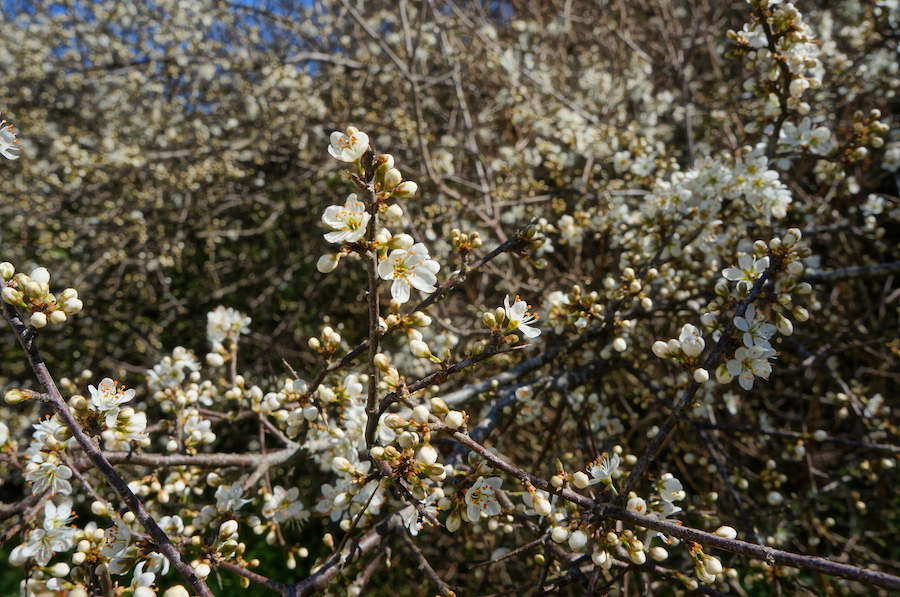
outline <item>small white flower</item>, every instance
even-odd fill
[[[656,485],[661,499],[668,502],[680,501],[685,498],[686,494],[680,481],[669,473],[665,473]]]
[[[250,317],[230,307],[219,306],[207,314],[207,332],[208,340],[211,345],[218,343],[222,344],[227,340],[237,341],[238,335],[247,334],[250,332],[249,326],[252,320]]]
[[[346,134],[336,131],[330,135],[330,144],[328,148],[329,154],[341,161],[352,163],[356,162],[368,151],[369,141],[367,134],[359,131],[353,127],[349,127]]]
[[[106,424],[109,429],[114,427],[120,411],[120,405],[133,399],[135,392],[134,388],[126,390],[115,381],[110,378],[104,378],[97,387],[90,385],[88,389],[91,395],[90,405],[100,413],[105,413],[106,417]]]
[[[767,379],[773,369],[768,359],[776,355],[774,349],[757,345],[750,348],[742,347],[736,350],[734,359],[730,360],[726,363],[727,373],[732,376],[739,377],[739,383],[744,390],[751,390],[753,386],[755,377],[762,377]]]
[[[262,511],[263,515],[279,523],[295,521],[299,524],[304,523],[309,517],[311,513],[303,504],[299,499],[299,489],[295,487],[286,491],[282,486],[274,486],[272,494],[265,495],[265,502]]]
[[[477,522],[480,518],[482,513],[487,516],[493,516],[501,513],[501,508],[496,496],[496,490],[500,488],[502,481],[499,477],[482,477],[477,480],[474,485],[467,490],[465,497],[465,502],[467,505],[467,509],[466,513],[472,522]]]
[[[430,259],[427,249],[422,243],[415,243],[408,250],[400,249],[393,250],[388,257],[380,262],[378,266],[378,275],[385,280],[393,280],[391,291],[392,298],[402,304],[407,302],[410,297],[410,287],[429,293],[435,292],[437,279],[435,274],[439,271],[440,265],[435,261]]]
[[[423,527],[425,523],[432,524],[427,518],[421,517],[418,509],[414,508],[407,517],[404,522],[410,534],[415,537]],[[421,504],[423,510],[428,514],[436,518],[438,511],[436,503],[443,495],[443,491],[439,490],[429,494]]]
[[[740,254],[738,261],[738,267],[733,267],[725,268],[722,272],[723,277],[731,281],[746,281],[752,283],[765,271],[769,264],[769,257],[758,258],[747,254]]]
[[[772,337],[777,329],[774,325],[770,324],[762,313],[757,312],[754,305],[752,304],[747,307],[744,317],[736,317],[734,320],[735,327],[743,333],[742,337],[744,345],[748,348],[758,345],[765,347],[770,347],[768,340]]]
[[[517,329],[527,338],[535,338],[541,334],[540,330],[532,326],[538,319],[537,315],[528,313],[529,306],[517,296],[514,303],[510,306],[510,298],[507,294],[504,300],[504,309],[506,316],[509,321],[507,328],[507,332]]]
[[[216,490],[215,494],[217,510],[224,513],[230,514],[235,512],[243,506],[251,501],[243,498],[243,488],[238,482],[231,485],[220,485]]]
[[[589,483],[590,486],[602,482],[605,484],[610,484],[612,475],[618,468],[620,464],[620,458],[618,454],[614,453],[610,455],[609,453],[604,453],[599,460],[589,465],[587,470],[593,479]]]
[[[14,126],[4,120],[0,122],[0,155],[10,160],[18,159],[19,156],[11,152],[15,151],[21,151],[16,135],[14,131]]]
[[[71,483],[67,480],[73,475],[71,469],[65,465],[58,465],[52,462],[43,462],[36,468],[28,472],[25,477],[26,481],[33,483],[32,490],[32,494],[39,495],[49,488],[52,494],[69,495],[72,491]]]
[[[685,324],[682,329],[679,338],[681,344],[681,348],[685,355],[689,357],[696,357],[701,354],[705,347],[705,341],[697,328],[691,324]]]
[[[327,233],[323,236],[327,242],[338,243],[344,242],[351,243],[357,242],[365,236],[368,223],[372,216],[366,211],[364,203],[359,201],[356,194],[350,194],[343,206],[334,205],[327,207],[322,217],[322,222],[332,229],[332,232]]]
[[[44,520],[41,528],[34,529],[28,534],[26,542],[20,546],[20,556],[27,558],[33,557],[39,566],[46,566],[55,553],[68,551],[74,544],[75,529],[68,526],[72,516],[72,504],[66,500],[57,506],[51,501],[44,506]]]

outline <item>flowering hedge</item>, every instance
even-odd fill
[[[3,206],[3,312],[20,347],[3,355],[1,540],[22,595],[214,595],[223,577],[268,594],[381,594],[396,584],[402,594],[625,593],[636,583],[660,593],[868,592],[900,589],[900,566],[891,539],[897,528],[897,298],[900,141],[896,120],[899,9],[891,1],[826,7],[760,0],[745,4],[638,2],[611,8],[588,2],[363,4],[342,1],[244,6],[199,0],[125,5],[98,2],[71,10],[17,3],[1,46],[17,71],[3,74],[7,117],[0,129],[9,203]]]

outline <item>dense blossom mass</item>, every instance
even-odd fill
[[[491,3],[294,0],[263,6],[201,1],[79,4],[70,10],[32,0],[8,4],[3,37],[0,235],[0,300],[13,342],[0,356],[4,403],[0,423],[0,532],[9,566],[0,566],[0,586],[25,596],[210,597],[240,586],[251,594],[383,595],[393,586],[410,595],[654,593],[861,595],[900,590],[900,560],[892,547],[898,519],[897,299],[900,142],[898,119],[900,11],[896,1],[817,3],[757,0],[736,4],[582,0]]]

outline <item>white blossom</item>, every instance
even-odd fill
[[[410,297],[410,286],[424,292],[431,293],[435,291],[437,279],[435,274],[439,271],[440,265],[429,257],[427,250],[423,243],[415,243],[408,250],[400,249],[393,250],[388,257],[380,262],[378,266],[378,275],[385,280],[393,280],[391,287],[391,294],[394,300],[402,304],[407,302]]]
[[[357,242],[365,236],[367,226],[371,216],[366,210],[364,203],[359,201],[356,194],[350,194],[342,206],[335,205],[327,207],[322,217],[322,222],[333,230],[324,235],[326,242],[339,243],[345,242],[350,243]]]
[[[496,496],[496,490],[500,488],[502,481],[499,477],[481,477],[467,491],[465,495],[465,502],[467,506],[466,514],[471,522],[477,522],[483,513],[486,516],[493,516],[501,513],[501,508]]]
[[[356,162],[368,151],[369,139],[367,134],[359,131],[353,127],[349,127],[346,134],[338,131],[333,132],[330,136],[330,144],[328,148],[329,154],[338,160],[350,163]]]
[[[510,298],[507,294],[504,300],[504,311],[509,322],[507,327],[507,331],[511,331],[517,329],[527,338],[534,338],[540,335],[541,331],[532,325],[538,321],[538,316],[528,312],[529,306],[525,301],[520,300],[518,295],[512,305],[510,303]]]

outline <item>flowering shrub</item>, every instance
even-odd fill
[[[0,44],[22,72],[0,139],[9,192],[59,216],[31,222],[11,203],[3,213],[2,310],[40,389],[11,363],[3,373],[1,541],[21,595],[214,596],[227,581],[268,594],[370,594],[402,582],[407,594],[625,593],[635,581],[665,594],[816,590],[849,595],[900,588],[896,530],[896,418],[898,165],[896,37],[900,15],[892,2],[824,8],[767,0],[728,9],[712,4],[633,3],[613,9],[590,2],[538,2],[530,9],[501,4],[306,2],[282,8],[307,18],[200,1],[83,7],[91,18],[75,18],[24,2]],[[130,102],[103,101],[103,127],[87,104],[83,123],[62,114],[93,88]],[[358,124],[335,131],[338,118]],[[37,43],[15,43],[22,31]]]

